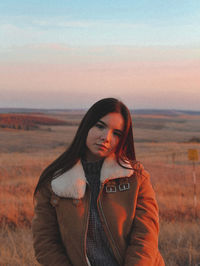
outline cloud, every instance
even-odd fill
[[[199,64],[199,50],[198,46],[179,46],[175,47],[165,46],[135,46],[119,45],[75,46],[63,43],[50,42],[42,43],[24,44],[23,46],[16,43],[9,47],[0,46],[0,58],[1,62],[25,63],[32,63],[63,64],[70,65],[76,67],[83,66],[86,68],[90,68],[94,69],[102,65],[105,70],[107,64],[108,68],[117,66],[117,68],[129,65],[132,66],[136,65],[142,68],[148,65],[155,67],[157,64],[160,67],[168,67],[176,68],[174,67],[182,68]]]
[[[161,45],[184,45],[199,44],[200,38],[199,40],[200,32],[199,27],[193,23],[189,24],[180,24],[176,25],[156,23],[136,23],[128,21],[110,20],[72,20],[61,17],[56,17],[40,19],[40,18],[37,19],[33,17],[27,18],[10,19],[10,23],[5,23],[5,20],[1,21],[0,32],[0,43],[4,43],[4,45],[15,45],[13,44],[21,45],[33,43],[65,43],[73,46],[78,45],[89,45],[93,46],[102,45],[136,45],[140,46]]]
[[[31,22],[35,25],[43,27],[52,27],[69,28],[86,28],[91,27],[96,25],[96,23],[88,21],[65,21],[63,20],[59,21],[56,19],[51,19],[47,20],[34,20]]]

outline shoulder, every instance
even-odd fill
[[[41,184],[40,185],[35,194],[34,197],[36,200],[49,199],[51,197],[52,193],[51,184],[51,180],[47,180],[49,181],[46,181]]]
[[[147,179],[150,179],[150,175],[148,171],[144,168],[143,164],[139,161],[135,162],[133,165],[134,175],[139,179],[140,179],[141,182]]]

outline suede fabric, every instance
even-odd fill
[[[104,160],[100,175],[101,186],[97,202],[100,218],[107,237],[116,259],[120,265],[129,266],[161,266],[165,265],[158,249],[158,239],[159,227],[158,208],[149,175],[140,164],[135,170],[125,169],[117,164],[115,157],[112,156]],[[35,214],[32,223],[33,239],[36,258],[42,265],[55,266],[79,266],[90,265],[87,258],[86,249],[86,239],[89,216],[91,191],[87,183],[80,160],[73,168],[55,179],[50,183],[43,184],[36,195],[35,202]],[[126,166],[131,166],[127,161]]]

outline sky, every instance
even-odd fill
[[[28,0],[7,0],[0,2],[0,108],[9,107],[44,108],[88,108],[97,100],[107,97],[115,97],[121,100],[131,109],[142,109],[146,108],[165,109],[200,110],[200,0],[151,0],[116,0],[102,1],[76,0]]]

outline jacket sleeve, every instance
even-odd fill
[[[57,219],[55,208],[51,205],[50,200],[51,194],[46,186],[42,186],[37,192],[35,198],[35,210],[34,217],[32,222],[32,226],[33,242],[35,253],[36,258],[41,265],[47,266],[72,266],[68,258],[61,240]]]
[[[161,257],[158,248],[159,219],[158,216],[158,208],[157,203],[155,198],[155,194],[151,184],[149,175],[146,171],[142,170],[143,177],[139,189],[137,201],[136,206],[136,210],[129,241],[129,245],[126,253],[124,266],[146,266],[165,265],[159,262]]]

